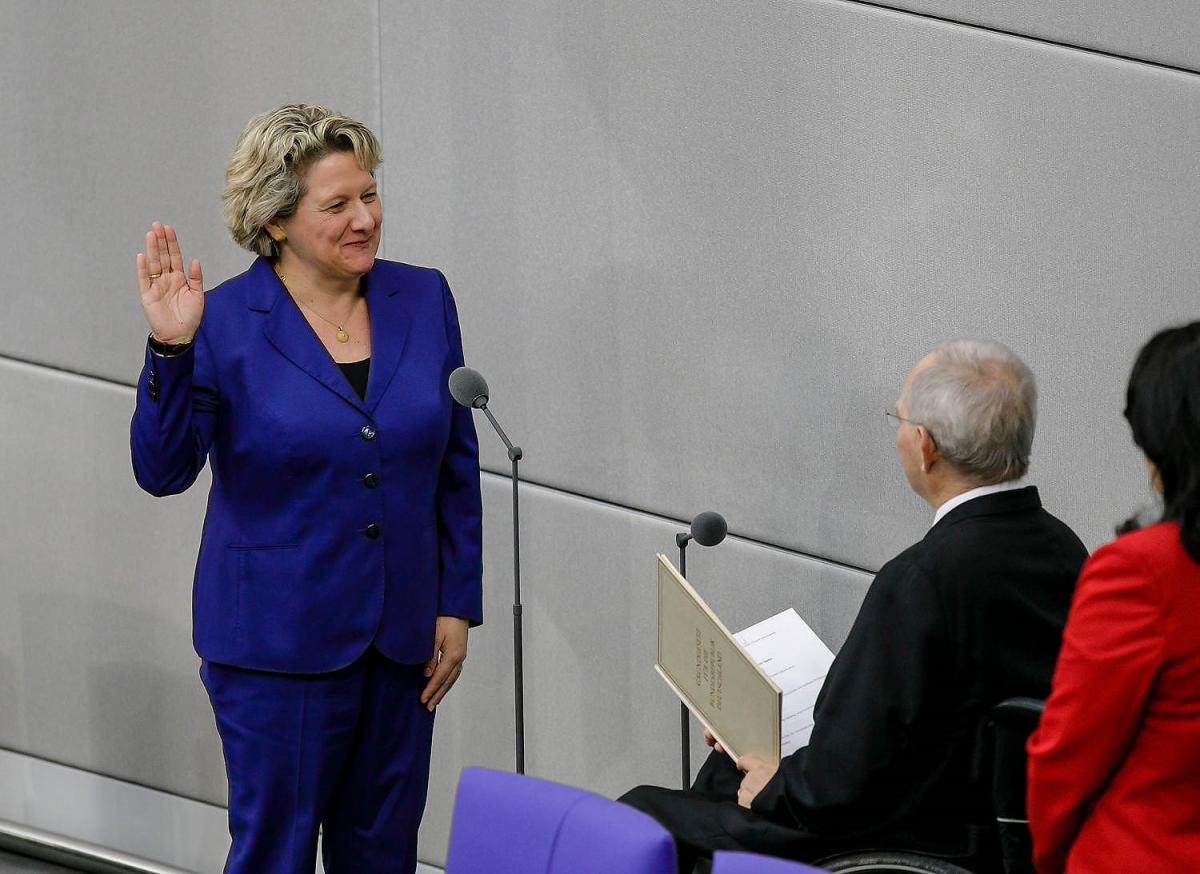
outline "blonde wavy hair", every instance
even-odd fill
[[[341,151],[352,152],[362,170],[372,173],[382,161],[380,144],[374,134],[362,123],[318,105],[290,104],[253,117],[240,135],[226,170],[223,197],[225,222],[234,240],[245,249],[266,257],[278,256],[278,246],[264,227],[269,222],[292,215],[304,193],[304,179],[307,167],[330,152]]]

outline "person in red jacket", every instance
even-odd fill
[[[1029,741],[1028,808],[1038,874],[1130,874],[1164,874],[1200,870],[1200,321],[1159,333],[1140,351],[1130,376],[1125,413],[1135,442],[1145,455],[1152,483],[1164,500],[1161,522],[1126,534],[1097,551],[1084,566],[1073,600],[1049,698],[1038,729]]]

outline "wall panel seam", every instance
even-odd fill
[[[878,10],[904,16],[953,25],[990,34],[1009,37],[1067,50],[1193,76],[1200,76],[1200,70],[1143,57],[1128,55],[1091,46],[1085,46],[1005,29],[924,12],[901,8],[886,3],[869,0],[831,0],[836,3]]]
[[[111,386],[115,386],[135,390],[136,383],[121,380],[31,358],[4,353],[0,353],[0,362],[9,362],[49,371],[56,374],[69,375]]]
[[[133,780],[107,771],[84,767],[74,762],[54,758],[29,751],[0,744],[0,751],[70,769],[76,771],[109,779],[135,787],[152,791],[219,809],[225,809],[225,805],[215,804],[209,800],[192,795]]]
[[[530,481],[522,477],[521,482],[522,487],[528,486],[536,490],[543,490],[559,496],[566,496],[604,507],[643,517],[650,520],[672,524],[685,531],[690,524],[690,520],[683,520],[640,507],[629,505],[560,487]],[[728,538],[745,544],[767,549],[792,557],[806,559],[837,569],[874,575],[876,570],[853,564],[817,554],[795,549],[769,541],[730,531]],[[501,472],[480,468],[483,475],[507,484],[511,484],[511,477]],[[675,555],[673,543],[664,540],[664,553],[671,557]]]
[[[377,104],[379,132],[378,137],[381,143],[387,143],[384,116],[385,99],[384,94],[383,45],[382,33],[383,25],[383,15],[382,0],[376,0],[376,20],[375,27],[377,39]],[[378,257],[386,259],[386,235],[381,233],[379,246]],[[386,186],[381,182],[378,190],[382,192]],[[386,176],[386,168],[381,168],[380,173]]]
[[[566,488],[523,478],[522,485],[616,509],[686,528],[690,521],[668,516],[645,508],[625,504]],[[874,574],[875,570],[817,554],[791,548],[771,541],[754,538],[743,534],[730,533],[730,537],[751,545],[772,549],[790,556],[807,559],[845,570]],[[110,386],[120,387],[132,391],[137,388],[134,384],[32,359],[0,353],[0,361],[7,361],[47,371],[55,374],[68,375]],[[506,482],[511,482],[510,475],[481,466],[481,473]]]

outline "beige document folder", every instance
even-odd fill
[[[733,757],[754,754],[773,764],[779,764],[780,752],[782,692],[743,649],[698,594],[663,555],[658,555],[657,614],[657,671],[689,709]]]

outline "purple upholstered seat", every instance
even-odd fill
[[[718,852],[714,854],[713,874],[823,874],[822,870],[800,863],[743,852]]]
[[[676,872],[675,847],[669,834],[651,818],[627,806],[586,791],[525,776],[470,767],[460,777],[452,823],[446,874],[669,874]]]

